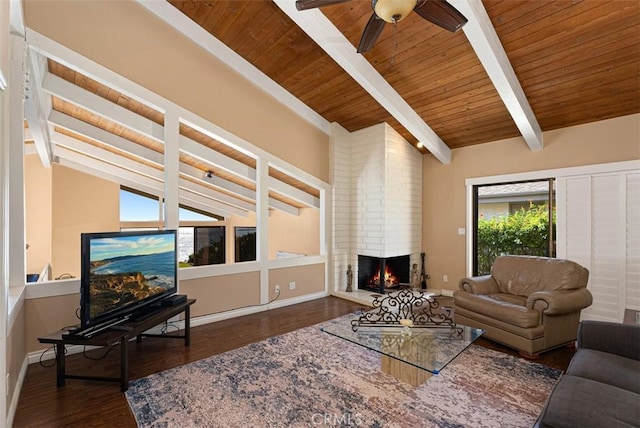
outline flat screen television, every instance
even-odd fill
[[[175,230],[134,231],[101,233],[85,233],[81,235],[81,254],[80,325],[79,332],[94,330],[98,327],[124,320],[147,305],[169,296],[177,292],[177,235]]]

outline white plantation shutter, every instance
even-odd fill
[[[558,257],[574,260],[590,270],[589,287],[594,299],[592,306],[582,312],[582,318],[621,322],[626,308],[640,307],[640,173],[624,171],[608,174],[597,174],[574,177],[558,178],[557,212],[558,232]]]
[[[627,213],[626,228],[626,307],[640,312],[640,173],[628,173],[626,179],[626,207]]]

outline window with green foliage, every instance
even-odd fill
[[[488,191],[480,192],[476,189],[476,227],[474,241],[475,252],[474,269],[474,275],[481,275],[488,274],[495,258],[501,255],[525,255],[555,257],[555,210],[552,203],[554,198],[550,197],[549,186],[553,189],[553,180],[542,182],[534,182],[514,183],[502,185],[487,186]],[[507,207],[501,212],[495,208],[500,205]],[[525,197],[530,199],[525,203],[521,200]],[[513,205],[519,205],[518,209],[513,209]],[[484,215],[485,211],[492,215]],[[539,189],[534,193],[533,188]]]
[[[509,216],[478,220],[477,247],[478,267],[478,274],[488,274],[492,264],[497,256],[506,254],[519,255],[549,256],[549,224],[548,205],[533,205],[528,209],[521,208]],[[555,211],[553,224],[555,227]]]

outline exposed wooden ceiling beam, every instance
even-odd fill
[[[464,32],[481,62],[527,144],[531,150],[543,150],[543,138],[542,131],[532,110],[516,75],[481,0],[448,0],[451,4],[459,10],[469,21],[463,28]]]
[[[356,49],[350,42],[319,9],[300,11],[296,9],[294,0],[274,0],[275,4],[284,12],[330,56],[384,108],[440,161],[446,164],[451,162],[451,151],[442,140],[362,55],[357,54]]]

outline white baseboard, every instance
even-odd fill
[[[323,291],[320,292],[282,300],[277,299],[267,304],[247,307],[223,312],[200,316],[192,319],[191,322],[191,326],[198,326],[233,318],[279,308],[291,305],[305,302],[329,296],[327,292]],[[184,324],[180,321],[179,325],[183,328]]]

